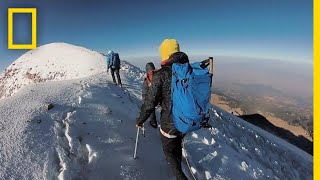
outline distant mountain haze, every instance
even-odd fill
[[[282,92],[283,94],[302,99],[312,100],[313,92],[313,64],[308,64],[296,63],[278,60],[258,59],[238,57],[217,56],[219,57],[215,57],[214,66],[214,87],[219,88],[224,88],[233,84],[240,84],[247,85],[248,89],[245,91],[256,91],[267,90],[271,93],[271,90],[278,92],[276,93]],[[126,60],[143,69],[144,69],[147,62],[153,62],[157,68],[160,68],[160,57],[152,57],[149,56],[145,57],[131,57],[125,58]],[[209,56],[204,55],[200,56],[189,56],[190,61],[200,61],[205,59]]]

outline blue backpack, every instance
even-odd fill
[[[172,104],[172,109],[173,119],[175,126],[180,132],[185,133],[191,132],[201,128],[202,122],[208,118],[209,112],[209,103],[211,91],[211,76],[209,72],[208,68],[201,68],[199,63],[194,63],[190,65],[191,64],[187,63],[183,64],[172,64],[172,82],[171,86]]]
[[[111,57],[111,58],[109,66],[113,69],[120,69],[120,61],[119,54],[117,53],[113,53]]]

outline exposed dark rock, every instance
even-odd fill
[[[46,111],[48,111],[52,109],[53,107],[54,109],[54,105],[50,103],[48,105],[47,103],[45,109],[46,107]]]

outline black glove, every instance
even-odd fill
[[[137,119],[136,123],[136,127],[141,128],[142,128],[143,123],[138,120],[140,119]]]

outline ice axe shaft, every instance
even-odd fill
[[[137,148],[139,136],[139,132],[140,128],[138,126],[137,131],[136,139],[135,146],[134,154],[133,158],[136,159],[137,152]]]
[[[213,57],[208,57],[208,59],[204,60],[200,63],[200,67],[204,69],[204,68],[208,68],[209,69],[209,73],[212,74],[213,74],[213,69],[214,69],[213,65],[214,67]]]
[[[209,72],[211,76],[211,80],[210,85],[212,88],[212,81],[214,66],[213,57],[209,57]]]
[[[143,123],[142,129],[142,133],[145,138],[145,128]]]
[[[212,74],[213,74],[214,65],[213,58],[214,57],[209,57],[209,73]]]
[[[211,81],[210,86],[212,86],[212,81],[214,66],[213,57],[207,57],[209,58],[201,62],[200,67],[203,68],[207,68],[209,69],[209,73],[211,78]]]

